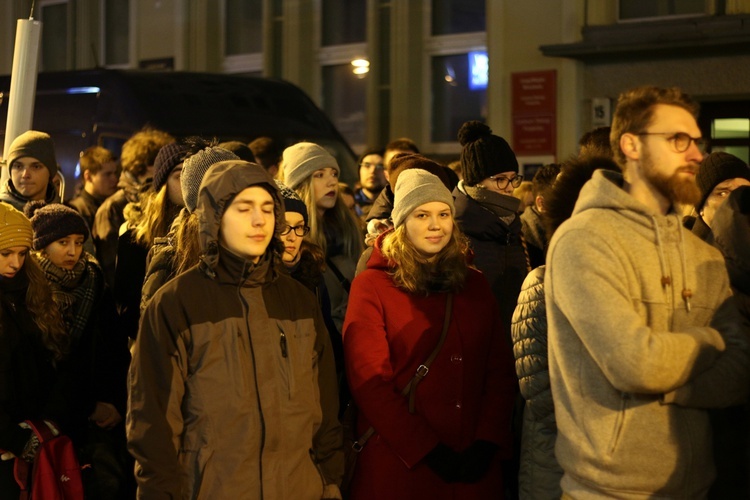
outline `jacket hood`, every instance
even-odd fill
[[[211,278],[215,277],[219,256],[219,232],[222,215],[235,196],[246,188],[254,186],[263,186],[271,195],[274,202],[275,224],[274,235],[266,252],[280,251],[283,247],[278,233],[285,223],[285,216],[283,199],[274,181],[265,169],[254,163],[238,160],[227,160],[212,165],[206,173],[200,186],[196,211],[199,223],[199,242],[201,250],[201,267]]]
[[[714,243],[725,257],[731,285],[743,293],[750,295],[750,187],[740,187],[732,192],[725,202],[717,209],[712,222],[712,230],[714,237]]]
[[[386,236],[395,230],[392,228],[385,231],[378,236],[373,245],[373,250],[367,262],[366,267],[368,269],[373,269],[388,270],[391,265],[389,265],[390,261],[382,254],[382,244]]]
[[[651,217],[655,215],[645,206],[623,189],[624,183],[623,173],[600,169],[594,172],[590,181],[585,184],[581,190],[572,215],[576,215],[590,209],[608,209],[616,211],[635,221],[639,221],[652,228]]]

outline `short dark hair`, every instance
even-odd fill
[[[264,137],[259,137],[250,142],[248,145],[257,162],[266,169],[278,164],[281,161],[283,150],[278,141],[270,137]]]
[[[101,171],[103,164],[116,161],[111,151],[101,146],[92,146],[81,152],[79,161],[81,172],[81,177],[83,177],[83,173],[88,171],[92,175],[94,175]],[[118,174],[120,169],[120,168],[118,164],[117,168]]]
[[[416,144],[413,140],[404,137],[404,138],[395,139],[387,144],[384,151],[391,151],[395,150],[402,151],[410,151],[416,154],[421,154]]]
[[[547,192],[554,182],[561,170],[561,164],[551,163],[543,166],[537,170],[532,180],[532,192],[535,198],[540,195],[545,197]]]
[[[619,96],[613,119],[610,136],[610,145],[614,155],[614,160],[621,168],[625,166],[626,158],[620,147],[620,139],[623,134],[628,133],[638,134],[646,130],[652,119],[655,106],[659,104],[675,106],[682,108],[689,112],[693,117],[697,118],[699,110],[699,104],[677,87],[662,88],[654,86],[642,86],[625,91]]]
[[[382,148],[371,148],[369,149],[368,149],[359,156],[358,161],[358,165],[362,166],[361,165],[365,157],[372,155],[378,155],[382,157],[384,154],[384,149]]]
[[[606,126],[596,128],[585,133],[579,140],[579,158],[592,157],[596,157],[613,158],[612,146],[610,144],[610,139],[611,127]]]

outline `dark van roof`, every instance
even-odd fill
[[[147,124],[180,137],[196,135],[208,138],[217,137],[220,141],[237,140],[248,142],[259,136],[270,136],[281,141],[284,146],[303,140],[320,143],[335,155],[342,169],[342,181],[353,183],[357,178],[356,157],[351,149],[324,114],[303,91],[288,82],[272,79],[221,74],[182,72],[154,72],[121,70],[96,69],[90,70],[38,74],[33,128],[50,133],[53,137],[59,162],[71,189],[79,152],[91,145],[99,144],[111,149],[119,156],[119,148],[130,135]],[[7,117],[10,77],[0,77],[0,130],[4,133]]]

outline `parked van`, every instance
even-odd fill
[[[351,184],[358,180],[356,156],[343,138],[324,114],[302,90],[287,82],[271,79],[221,74],[181,72],[155,72],[101,69],[66,72],[42,73],[38,75],[36,100],[32,128],[49,133],[55,142],[56,156],[66,180],[65,199],[71,198],[77,182],[76,171],[80,152],[91,145],[102,145],[119,156],[121,145],[135,132],[147,124],[178,137],[197,135],[222,141],[238,140],[246,143],[260,136],[269,136],[280,141],[284,147],[303,140],[315,142],[327,148],[336,158],[342,170],[342,180]],[[10,77],[0,77],[0,147],[3,143],[7,118]]]

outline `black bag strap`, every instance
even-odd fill
[[[339,281],[339,282],[346,292],[348,293],[350,292],[351,282],[346,278],[332,261],[331,259],[326,259],[326,264],[331,270]]]
[[[418,366],[415,374],[406,386],[402,389],[401,394],[405,396],[409,396],[409,411],[412,415],[415,410],[415,396],[416,386],[426,377],[429,372],[429,368],[436,358],[445,342],[450,324],[452,312],[453,298],[453,293],[448,293],[446,300],[446,306],[443,326],[440,337],[436,346],[424,363]],[[375,429],[371,426],[356,440],[352,444],[352,448],[356,453],[360,452],[366,443],[375,433]]]

